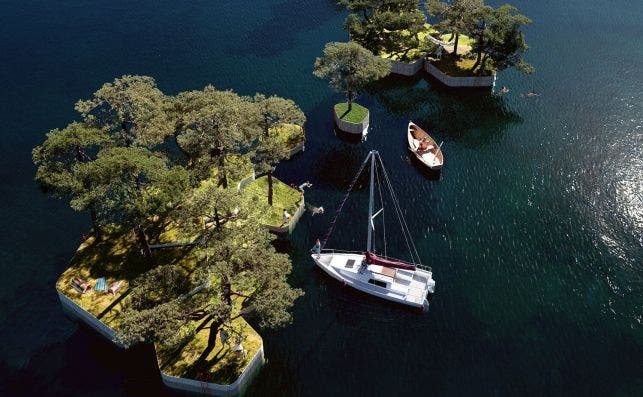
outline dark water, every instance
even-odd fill
[[[343,16],[332,1],[312,0],[184,2],[156,1],[4,1],[0,15],[0,108],[1,130],[0,319],[0,395],[131,395],[166,394],[146,348],[124,353],[63,316],[53,286],[89,224],[86,216],[72,212],[65,203],[44,197],[34,185],[30,151],[50,128],[62,127],[75,118],[73,103],[123,73],[153,75],[166,93],[200,88],[209,83],[245,94],[261,92],[294,98],[308,114],[306,154],[279,166],[278,177],[289,183],[310,179],[315,187],[306,194],[309,201],[333,211],[352,174],[370,148],[379,149],[393,179],[421,255],[433,266],[437,289],[428,314],[419,315],[346,290],[312,267],[306,250],[324,231],[331,217],[303,217],[292,236],[293,284],[307,292],[295,305],[293,325],[277,331],[263,331],[268,362],[250,390],[249,395],[464,395],[643,395],[643,45],[643,3],[628,1],[513,1],[536,22],[527,29],[531,61],[539,71],[532,79],[503,71],[498,82],[511,90],[502,100],[477,92],[449,92],[424,79],[388,78],[357,100],[371,109],[371,129],[367,142],[355,146],[336,139],[331,127],[330,106],[340,98],[311,75],[311,64],[326,41],[346,39],[341,27]],[[408,162],[403,131],[409,117],[431,130],[443,146],[447,163],[438,181],[429,180]],[[365,233],[362,191],[343,214],[331,243],[346,248],[362,247]],[[520,96],[533,86],[542,96],[530,98]]]

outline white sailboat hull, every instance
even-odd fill
[[[377,265],[366,265],[364,253],[346,253],[324,252],[318,255],[313,253],[312,258],[319,267],[332,277],[346,285],[371,295],[408,306],[419,308],[428,308],[427,294],[434,292],[435,284],[431,271],[419,269],[411,270],[387,268]]]

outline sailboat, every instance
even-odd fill
[[[311,255],[315,263],[330,276],[346,285],[371,295],[408,306],[424,309],[428,308],[427,294],[434,292],[435,285],[430,268],[422,265],[397,199],[393,190],[389,176],[384,167],[379,153],[373,150],[369,153],[351,183],[347,193],[339,207],[326,235],[317,252]],[[332,232],[336,221],[355,183],[370,160],[370,185],[369,208],[367,223],[368,232],[366,251],[344,251],[324,248],[326,243]],[[389,191],[401,229],[412,259],[412,262],[386,257],[386,242],[383,246],[384,253],[379,255],[374,252],[373,237],[375,230],[374,218],[384,212],[382,196],[382,208],[374,214],[375,178],[380,179],[380,174]],[[381,187],[377,189],[381,197]]]

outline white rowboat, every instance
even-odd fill
[[[411,121],[409,121],[407,132],[408,146],[418,160],[432,170],[438,170],[442,168],[444,162],[444,158],[441,149],[431,137],[422,129]]]

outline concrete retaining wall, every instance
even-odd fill
[[[366,117],[364,119],[361,123],[353,123],[345,121],[340,119],[334,109],[333,110],[334,119],[338,129],[345,132],[353,134],[359,134],[363,136],[367,135],[368,131],[370,112],[367,111]]]
[[[237,191],[239,191],[248,184],[252,182],[256,179],[256,173],[253,171],[252,175],[249,176],[243,179],[238,183],[237,187]]]
[[[173,389],[206,395],[219,396],[235,396],[242,395],[246,390],[265,362],[263,344],[262,345],[250,362],[236,381],[229,385],[222,385],[190,379],[176,377],[166,374],[162,371],[160,371],[163,383],[168,387]]]
[[[419,59],[410,63],[399,61],[391,60],[391,73],[406,76],[413,76],[421,70],[424,65],[424,58]]]
[[[60,291],[57,292],[64,311],[70,316],[80,320],[95,330],[104,337],[123,349],[125,347],[115,342],[116,332],[87,311],[82,308],[75,302]]]
[[[456,77],[450,76],[442,72],[428,61],[424,65],[425,71],[445,85],[451,87],[492,87],[495,85],[496,77],[495,73],[491,76],[469,77]]]
[[[214,396],[235,396],[242,395],[246,390],[265,362],[263,343],[260,348],[250,362],[236,381],[229,385],[223,385],[172,376],[164,373],[159,369],[163,383],[168,387],[179,390]],[[116,332],[81,307],[71,299],[64,295],[61,291],[57,291],[63,309],[68,315],[85,323],[118,347],[125,348],[115,341]]]
[[[290,221],[288,225],[282,227],[270,225],[265,225],[269,231],[274,233],[281,234],[291,233],[295,227],[298,221],[305,211],[305,199],[302,199],[296,211],[292,216]]]
[[[292,149],[290,151],[288,156],[289,158],[300,152],[306,151],[305,150],[305,141],[302,141],[301,143]]]

